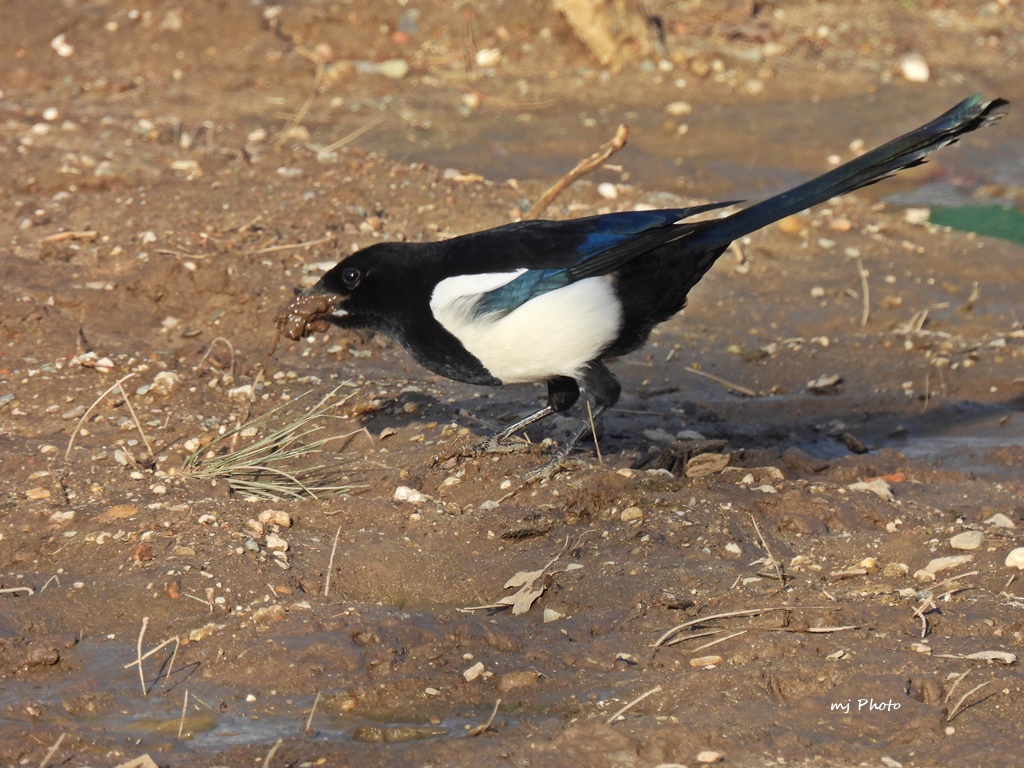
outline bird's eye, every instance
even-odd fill
[[[360,270],[354,267],[348,267],[343,270],[341,276],[343,283],[347,289],[351,290],[358,286],[362,278],[362,274]]]

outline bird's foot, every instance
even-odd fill
[[[570,459],[568,455],[571,450],[571,445],[568,450],[561,448],[546,462],[540,467],[530,471],[525,474],[524,478],[527,483],[549,480],[560,472],[580,468],[581,462],[574,459]]]
[[[537,449],[537,445],[522,439],[513,440],[499,433],[491,436],[473,445],[456,447],[435,456],[432,461],[432,466],[453,466],[465,459],[478,457],[488,454],[495,454],[499,455],[521,453]]]

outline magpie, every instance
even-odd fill
[[[619,212],[562,221],[522,221],[437,242],[373,244],[344,258],[276,317],[277,328],[291,340],[335,326],[381,332],[397,340],[422,367],[449,379],[485,386],[547,382],[547,405],[482,442],[478,449],[509,452],[512,435],[540,420],[573,407],[583,389],[594,402],[591,421],[580,424],[537,475],[548,476],[556,471],[596,418],[619,400],[621,385],[605,364],[642,346],[654,327],[684,309],[688,294],[733,241],[778,220],[921,163],[932,152],[955,141],[961,135],[998,121],[1008,111],[1009,103],[999,98],[985,103],[977,93],[934,120],[812,180],[723,217],[687,222],[693,217],[738,203],[720,202],[673,209]]]

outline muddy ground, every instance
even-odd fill
[[[540,484],[522,484],[565,421],[533,430],[534,451],[491,459],[442,460],[542,402],[542,388],[477,389],[430,376],[387,340],[334,332],[272,349],[274,312],[347,252],[382,239],[431,240],[507,222],[625,121],[633,128],[629,147],[555,201],[547,217],[766,194],[929,119],[974,90],[1019,98],[1024,27],[1019,3],[648,3],[665,30],[664,48],[616,73],[599,67],[545,3],[330,3],[38,2],[9,4],[0,27],[0,180],[6,212],[0,219],[0,765],[113,766],[148,753],[160,766],[691,765],[1014,765],[1022,745],[1024,587],[1006,556],[1024,543],[1024,272],[1021,245],[924,223],[881,197],[895,193],[1020,203],[1022,129],[1016,114],[907,174],[752,235],[695,289],[687,312],[658,329],[645,349],[615,364],[626,394],[572,469]],[[322,499],[259,501],[185,469],[186,456],[248,446],[267,426],[209,445],[252,416],[288,422],[337,389],[323,428],[327,481],[349,489]],[[522,610],[464,611],[516,594],[513,575],[541,571]],[[898,60],[916,50],[930,65],[927,82],[907,81]],[[711,453],[708,460],[709,475],[686,476],[687,461]],[[130,666],[139,654],[175,637],[142,665]]]

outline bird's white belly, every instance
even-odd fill
[[[438,322],[461,342],[493,375],[504,383],[534,382],[557,376],[578,377],[583,367],[597,357],[617,336],[621,323],[621,307],[610,282],[604,277],[587,278],[533,298],[504,316],[494,314],[474,315],[471,310],[476,299],[480,294],[505,284],[519,275],[520,272],[459,276],[441,281],[434,290],[430,304],[431,310]]]

